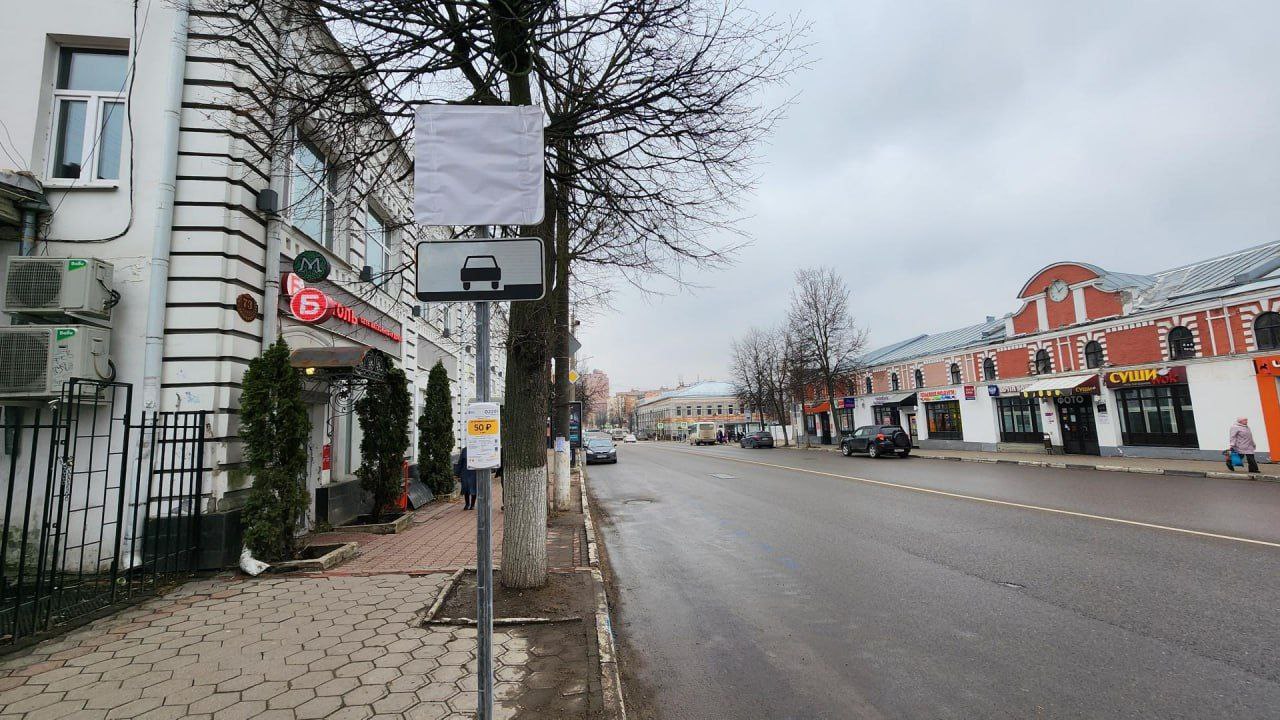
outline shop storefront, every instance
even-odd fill
[[[835,411],[836,425],[838,432],[842,435],[852,432],[856,426],[854,415],[856,404],[856,398],[852,397],[845,397],[837,399],[838,405]]]
[[[1113,391],[1117,414],[1120,420],[1123,444],[1127,446],[1147,446],[1195,448],[1199,445],[1185,366],[1175,366],[1109,371],[1105,377],[1107,387]]]
[[[926,425],[929,439],[946,440],[963,440],[963,426],[961,418],[960,402],[961,390],[954,388],[950,389],[918,392],[918,401],[924,405]]]
[[[349,355],[365,358],[370,350],[377,350],[388,363],[397,363],[402,356],[402,323],[339,284],[328,279],[305,282],[295,273],[286,271],[281,284],[282,333],[297,355],[304,354],[312,364],[306,372],[309,378],[315,373],[315,380],[309,380],[303,396],[312,426],[307,483],[315,504],[309,517],[337,524],[368,511],[354,473],[360,464],[360,445],[362,430],[348,398],[343,397],[342,387],[328,385],[329,368],[343,366]],[[284,264],[287,270],[293,262],[286,258]]]
[[[1096,374],[1054,377],[1034,382],[1021,392],[1024,398],[1034,398],[1053,403],[1061,430],[1063,452],[1070,454],[1101,455],[1093,400],[1099,393],[1099,378]]]
[[[997,410],[1000,420],[1000,442],[1013,443],[1038,443],[1042,441],[1043,432],[1040,420],[1039,400],[1018,396],[997,399]]]
[[[806,433],[817,442],[826,445],[832,444],[832,431],[830,417],[830,402],[824,402],[815,404],[806,404],[804,408]]]
[[[907,406],[914,408],[916,401],[916,393],[903,392],[875,396],[871,401],[872,419],[874,424],[881,425],[898,425],[906,427],[903,417],[902,407]]]

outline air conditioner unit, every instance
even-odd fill
[[[73,378],[84,378],[94,380],[111,380],[115,371],[109,360],[110,330],[87,325],[21,325],[0,327],[0,398],[31,399],[55,397],[61,394],[65,382]]]
[[[98,259],[13,256],[8,259],[3,308],[5,312],[48,319],[72,318],[109,325],[112,309],[118,298],[112,288],[113,267]]]

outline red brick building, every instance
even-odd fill
[[[1280,412],[1274,375],[1280,375],[1280,243],[1271,243],[1148,275],[1116,273],[1085,262],[1058,261],[1036,272],[1016,291],[1014,312],[957,330],[912,338],[866,353],[847,377],[834,411],[818,399],[823,391],[812,387],[804,407],[806,429],[818,442],[867,423],[896,421],[909,428],[921,446],[995,450],[1011,446],[1043,448],[1046,434],[1055,451],[1086,454],[1218,458],[1225,447],[1228,428],[1237,416],[1249,417],[1262,455],[1280,443]]]

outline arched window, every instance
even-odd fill
[[[900,388],[899,376],[896,372],[891,374],[890,379],[891,391],[898,391]]]
[[[869,395],[873,393],[873,381],[871,376],[865,377],[865,393]]]
[[[916,369],[914,372],[914,380],[916,388],[924,388],[924,378],[923,373],[921,369]]]
[[[1052,360],[1048,350],[1041,349],[1036,352],[1035,359],[1035,374],[1047,374],[1052,373],[1053,369]]]
[[[1273,312],[1261,313],[1255,320],[1253,325],[1255,338],[1258,350],[1274,350],[1280,348],[1280,314]]]
[[[960,366],[956,363],[952,363],[949,370],[950,382],[953,384],[958,384],[962,382]]]
[[[1168,334],[1168,344],[1170,359],[1180,359],[1195,358],[1194,338],[1192,332],[1184,326],[1179,326],[1170,330]]]
[[[1085,345],[1084,354],[1085,364],[1087,368],[1092,369],[1100,368],[1104,362],[1103,350],[1101,344],[1097,341],[1090,341]]]
[[[993,358],[987,357],[989,358],[984,359],[983,366],[983,380],[990,381],[997,379],[995,363]]]

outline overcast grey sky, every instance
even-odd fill
[[[1055,260],[1082,260],[1118,271],[1149,272],[1280,238],[1280,3],[1093,0],[924,1],[747,0],[760,11],[799,12],[813,24],[812,66],[792,79],[798,99],[764,153],[758,194],[746,202],[752,243],[731,266],[697,279],[703,287],[656,299],[630,289],[618,290],[613,309],[588,318],[579,335],[588,364],[610,373],[613,391],[726,376],[729,343],[748,326],[781,322],[794,269],[826,263],[842,274],[852,289],[852,305],[875,345],[970,324],[1015,310],[1015,294],[1033,271]]]

